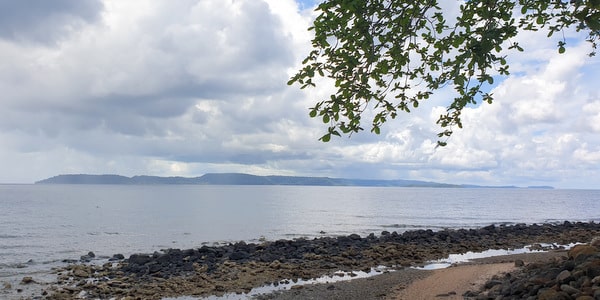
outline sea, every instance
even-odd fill
[[[30,276],[39,281],[47,280],[51,269],[65,264],[65,260],[76,260],[92,251],[98,260],[105,260],[115,254],[149,253],[169,248],[190,248],[241,241],[251,242],[357,234],[363,236],[384,231],[401,233],[408,230],[425,229],[439,230],[443,229],[476,228],[492,224],[543,223],[561,223],[565,221],[600,222],[600,190],[525,189],[517,188],[426,188],[370,187],[282,186],[188,185],[32,185],[0,185],[0,281],[15,284],[24,276]]]

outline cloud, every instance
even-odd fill
[[[4,0],[0,0],[0,38],[21,42],[50,44],[54,44],[87,23],[93,23],[99,21],[103,6],[101,0],[55,0],[51,1],[37,0],[22,0],[18,1]]]
[[[23,16],[0,18],[0,55],[5,58],[0,63],[0,91],[3,101],[0,111],[0,162],[4,170],[0,175],[0,182],[30,182],[61,173],[104,173],[197,176],[207,172],[246,172],[265,175],[274,174],[360,178],[400,178],[459,183],[518,185],[550,184],[565,187],[597,186],[598,171],[594,168],[600,154],[600,98],[593,79],[598,77],[597,60],[586,58],[590,46],[570,43],[566,55],[557,55],[554,42],[543,35],[527,34],[519,39],[528,52],[510,57],[514,75],[498,82],[493,90],[496,100],[493,105],[484,104],[466,109],[463,116],[465,129],[456,130],[447,147],[436,149],[436,138],[440,128],[434,123],[452,97],[452,88],[442,89],[410,114],[403,114],[385,124],[380,135],[363,132],[324,143],[317,140],[326,131],[326,124],[308,117],[308,108],[331,93],[333,88],[325,83],[307,90],[286,86],[287,79],[301,66],[301,61],[310,50],[310,32],[306,30],[314,16],[313,1],[271,0],[105,1],[57,1],[55,6],[31,1],[29,10],[18,1],[0,3]],[[456,11],[456,5],[445,4],[447,10]]]

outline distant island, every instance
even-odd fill
[[[35,184],[106,184],[129,185],[163,185],[167,184],[172,185],[287,185],[310,186],[355,186],[378,187],[424,187],[447,188],[519,188],[515,186],[497,186],[461,185],[413,180],[384,180],[352,179],[321,177],[283,176],[262,176],[240,173],[210,173],[197,177],[169,177],[149,176],[145,175],[129,177],[117,175],[64,174],[56,176],[35,182]],[[545,186],[543,187],[536,186],[531,188],[538,188],[552,189],[552,187]]]

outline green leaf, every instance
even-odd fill
[[[526,6],[522,6],[521,10],[521,14],[526,14],[528,9]]]
[[[317,116],[317,111],[316,109],[312,109],[309,114],[310,117],[313,118]]]
[[[541,25],[545,23],[545,20],[543,16],[538,16],[536,19],[536,24]]]
[[[329,133],[324,135],[319,139],[323,142],[329,142],[331,138],[331,134]]]
[[[563,54],[566,50],[564,46],[560,46],[558,49],[558,52],[561,54]]]

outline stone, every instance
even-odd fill
[[[152,261],[152,259],[149,255],[137,254],[132,254],[129,258],[128,260],[129,264],[143,265],[151,261]]]
[[[572,298],[567,294],[563,292],[559,292],[553,289],[545,289],[547,290],[543,290],[540,294],[539,293],[537,299],[540,300],[568,300]]]
[[[28,276],[26,276],[22,278],[21,283],[22,284],[28,284],[33,283],[35,282],[32,277]]]
[[[569,294],[570,295],[572,295],[577,294],[582,292],[580,290],[573,287],[567,284],[562,284],[560,287],[561,290]]]
[[[591,278],[596,278],[594,277],[600,276],[600,259],[595,259],[597,260],[588,261],[581,265],[582,268],[587,276]]]
[[[567,270],[564,270],[558,274],[556,278],[556,280],[560,283],[567,283],[572,279],[571,272]]]
[[[108,260],[110,261],[114,261],[123,260],[125,258],[123,254],[115,254]]]
[[[87,253],[87,254],[80,257],[80,260],[84,262],[88,262],[92,260],[92,259],[96,257],[95,253],[91,251]]]
[[[91,276],[91,272],[85,268],[81,267],[80,267],[73,269],[73,275],[77,277],[83,278],[87,278]]]
[[[525,264],[523,260],[517,259],[516,261],[515,259],[514,265],[515,263],[515,267],[523,267]]]
[[[232,260],[241,260],[246,259],[250,257],[250,255],[248,252],[244,251],[236,251],[231,254],[229,258]]]
[[[598,248],[597,248],[593,246],[582,244],[580,244],[573,247],[567,252],[570,259],[579,260],[584,259],[587,257],[598,253]]]

